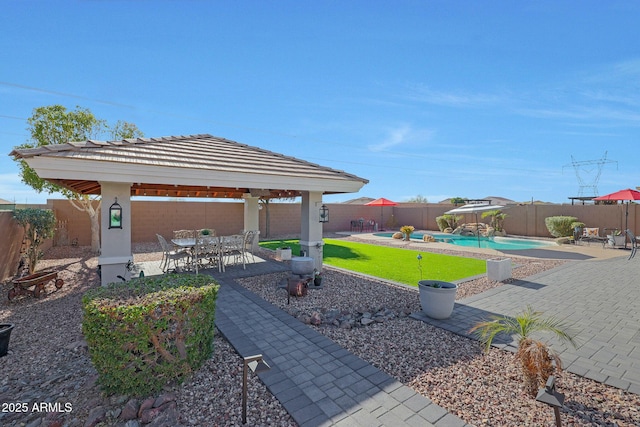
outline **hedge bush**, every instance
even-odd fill
[[[172,275],[157,277],[145,277],[132,280],[126,283],[115,283],[108,286],[92,289],[85,294],[82,301],[84,316],[82,327],[92,361],[99,374],[98,382],[106,393],[140,396],[159,391],[165,384],[175,381],[181,381],[212,355],[213,346],[215,307],[219,286],[211,277],[204,275]]]
[[[573,224],[579,220],[575,217],[571,216],[554,216],[545,218],[545,224],[548,230],[552,236],[557,237],[564,237],[573,236],[574,229]]]

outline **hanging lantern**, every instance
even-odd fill
[[[122,229],[122,207],[118,204],[116,196],[114,203],[109,207],[109,229],[118,228]]]
[[[320,208],[319,213],[319,222],[321,223],[325,223],[329,222],[329,210],[327,206],[323,204]]]

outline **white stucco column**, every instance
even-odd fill
[[[125,183],[100,182],[102,199],[101,212],[101,250],[99,260],[101,267],[101,285],[105,286],[110,283],[123,281],[118,276],[124,277],[125,281],[130,279],[130,274],[126,267],[127,263],[133,259],[131,248],[131,211],[130,192],[131,184]],[[122,208],[121,224],[122,228],[110,228],[110,217],[109,213],[111,205],[117,202]]]
[[[259,230],[259,197],[243,196],[244,202],[244,231]],[[257,238],[254,242],[253,250],[257,249],[258,240]]]
[[[314,267],[321,272],[323,263],[323,247],[324,243],[322,238],[323,234],[323,223],[319,223],[319,211],[322,204],[322,192],[302,192],[301,233],[301,241],[300,239],[301,250],[314,259]]]

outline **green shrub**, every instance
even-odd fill
[[[56,221],[53,211],[49,210],[30,208],[25,209],[16,209],[14,212],[14,217],[23,228],[24,228],[27,246],[25,252],[28,262],[29,273],[33,273],[39,260],[41,259],[43,254],[40,247],[45,240],[54,236]]]
[[[82,327],[89,349],[91,359],[98,372],[100,385],[108,393],[142,396],[159,390],[167,383],[183,380],[185,376],[198,368],[211,356],[213,348],[215,305],[219,286],[211,277],[204,275],[166,275],[161,277],[144,277],[125,283],[115,283],[108,286],[92,289],[85,294],[82,301],[84,316]]]
[[[550,234],[555,237],[564,237],[573,236],[574,229],[573,225],[578,219],[572,216],[554,216],[545,218],[545,224]]]

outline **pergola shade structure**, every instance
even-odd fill
[[[100,259],[102,284],[106,285],[120,277],[129,277],[125,267],[131,259],[130,196],[147,196],[207,198],[244,198],[245,230],[258,228],[258,198],[288,198],[301,196],[301,248],[314,259],[317,270],[322,268],[322,227],[318,211],[322,204],[322,195],[356,192],[369,181],[355,175],[270,151],[205,134],[200,135],[129,139],[118,141],[86,141],[14,150],[9,154],[17,160],[23,160],[42,178],[82,194],[93,195],[101,194],[106,203],[110,204],[115,200],[121,205],[123,230],[109,228],[108,209],[103,207],[101,217],[101,254]]]
[[[206,134],[201,135],[130,139],[118,141],[87,141],[14,150],[9,154],[18,159],[24,159],[42,178],[82,194],[101,194],[100,181],[131,183],[131,196],[239,198],[249,194],[255,197],[284,198],[300,196],[303,191],[317,191],[328,194],[356,192],[369,181],[351,174],[288,156],[222,138]]]

